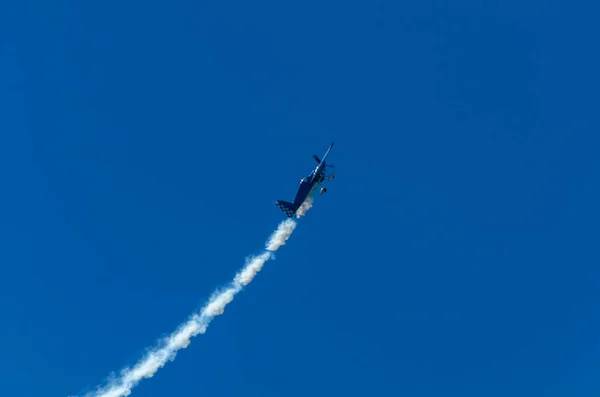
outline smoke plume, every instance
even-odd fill
[[[305,215],[308,210],[312,207],[313,203],[313,198],[314,197],[310,196],[301,204],[296,213],[296,217],[299,218],[304,215]]]
[[[276,230],[272,233],[267,242],[263,253],[247,258],[245,266],[236,274],[232,282],[223,289],[215,291],[203,308],[198,312],[191,315],[189,319],[178,327],[175,332],[163,339],[138,362],[133,367],[123,369],[117,377],[111,380],[105,385],[85,395],[87,397],[122,397],[130,395],[132,390],[141,380],[151,377],[168,362],[174,360],[178,351],[189,346],[192,337],[205,333],[211,321],[217,316],[223,314],[225,308],[245,286],[249,284],[267,261],[274,257],[274,252],[284,245],[293,232],[297,224],[294,219],[287,219],[279,224]],[[312,205],[312,199],[309,198],[298,210],[297,217],[301,218]]]

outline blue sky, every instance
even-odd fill
[[[66,396],[91,390],[113,371],[134,363],[157,338],[171,332],[242,266],[246,256],[258,252],[283,215],[273,201],[293,198],[299,181],[314,166],[313,153],[322,154],[332,140],[336,142],[330,158],[338,176],[278,254],[201,337],[157,374],[134,390],[132,396],[276,396],[335,395],[358,396],[591,396],[600,393],[599,206],[598,68],[596,6],[581,7],[556,1],[452,2],[423,1],[303,2],[95,2],[27,0],[0,4],[0,162],[3,185],[0,221],[0,396]]]

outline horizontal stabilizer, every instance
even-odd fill
[[[276,205],[285,213],[288,218],[293,218],[298,208],[298,206],[292,203],[281,200],[276,200]]]

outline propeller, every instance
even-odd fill
[[[321,159],[315,154],[314,153],[313,158],[319,163],[321,163]],[[335,168],[333,164],[326,164],[326,167]]]

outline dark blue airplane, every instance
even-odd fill
[[[333,165],[326,165],[326,158],[334,144],[332,143],[321,160],[317,155],[313,155],[313,158],[320,164],[306,177],[302,178],[293,203],[281,200],[276,200],[276,205],[290,218],[294,217],[298,209],[305,200],[312,194],[315,189],[325,181],[326,176],[329,182],[334,178],[334,174],[326,175],[326,168],[329,167],[333,168]],[[321,187],[320,192],[321,195],[327,191],[326,187]]]

